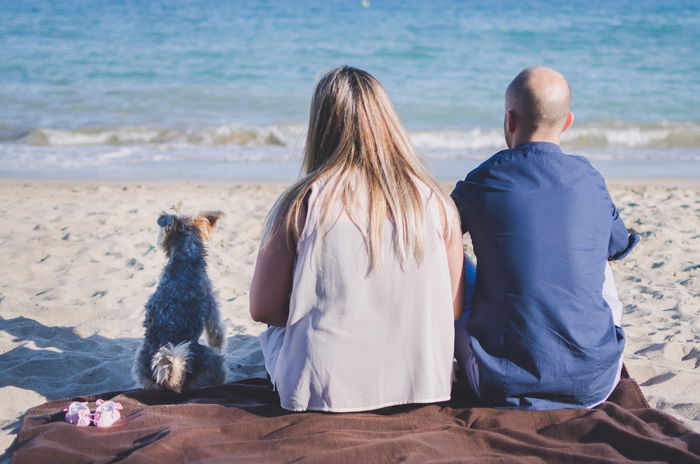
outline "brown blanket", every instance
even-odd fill
[[[301,461],[323,463],[450,462],[501,463],[507,462],[602,463],[638,461],[653,462],[700,463],[700,436],[669,416],[649,408],[634,379],[624,378],[608,402],[594,409],[575,409],[531,412],[477,407],[465,388],[457,387],[450,402],[434,405],[390,408],[370,413],[329,414],[325,413],[289,413],[279,408],[279,399],[267,382],[260,380],[239,382],[177,394],[137,390],[49,402],[29,410],[23,421],[14,446],[14,463],[123,462],[169,463],[188,462],[223,462],[260,463]],[[89,401],[92,409],[97,398],[118,400],[124,407],[122,419],[111,428],[79,427],[65,423],[62,408],[74,400]]]

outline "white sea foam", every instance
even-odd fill
[[[300,124],[279,124],[267,126],[251,127],[231,125],[199,129],[141,127],[84,128],[69,130],[44,128],[27,131],[11,140],[0,142],[0,175],[30,175],[38,171],[67,173],[95,169],[105,172],[113,170],[128,174],[132,169],[147,165],[156,170],[176,165],[198,166],[206,175],[208,169],[228,169],[227,164],[238,163],[236,169],[265,169],[252,164],[289,163],[298,165],[302,156],[306,127]],[[643,164],[674,163],[679,166],[678,175],[700,175],[700,122],[664,122],[645,124],[611,122],[576,126],[565,133],[562,142],[565,152],[583,155],[594,161]],[[475,165],[505,147],[502,130],[494,128],[411,130],[409,135],[418,152],[433,166],[444,165],[459,170],[468,165]],[[292,179],[299,170],[294,167],[289,175]]]
[[[491,149],[500,147],[503,143],[503,134],[502,130],[475,128],[476,129],[458,130],[424,130],[410,131],[410,137],[412,142],[417,149],[434,150],[446,149],[451,150],[463,149],[470,150]]]
[[[252,146],[302,147],[307,127],[300,124],[278,124],[266,126],[225,125],[203,129],[136,126],[67,129],[39,128],[32,130],[26,135],[9,142],[37,146],[149,145]],[[700,122],[683,121],[679,122],[635,123],[613,122],[577,125],[563,134],[562,141],[565,146],[572,148],[651,148],[700,148]],[[502,148],[504,143],[502,128],[468,128],[460,129],[409,130],[410,138],[418,150],[437,151],[445,150],[487,151]]]
[[[293,146],[305,131],[305,126],[289,124],[285,125],[254,127],[247,127],[234,125],[200,129],[165,128],[142,126],[124,126],[100,128],[57,129],[51,128],[37,128],[20,138],[17,142],[38,146],[79,146],[102,145],[138,145],[161,144],[182,144],[212,146],[225,145],[258,146]]]
[[[564,133],[562,141],[573,147],[628,148],[666,148],[695,147],[700,148],[700,124],[696,122],[682,121],[684,122],[664,122],[640,124],[632,124],[617,122],[576,126]]]

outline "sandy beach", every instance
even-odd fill
[[[284,185],[167,183],[35,181],[4,180],[0,185],[0,211],[6,224],[0,235],[0,444],[3,449],[11,444],[22,414],[31,407],[49,400],[102,392],[135,388],[129,369],[142,334],[143,305],[153,291],[165,258],[155,246],[157,214],[181,201],[186,212],[217,208],[227,213],[210,240],[209,273],[219,293],[221,308],[228,332],[228,381],[264,374],[263,359],[255,337],[264,327],[249,319],[248,295],[263,219]],[[613,265],[619,292],[625,307],[623,323],[627,336],[626,363],[652,406],[678,418],[700,433],[700,306],[700,187],[695,182],[637,180],[609,181],[611,193],[626,223],[644,239],[628,258]]]

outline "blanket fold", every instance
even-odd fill
[[[110,393],[53,401],[30,409],[24,418],[14,445],[13,462],[18,463],[93,462],[147,462],[159,463],[198,462],[215,463],[222,462],[260,463],[301,461],[313,463],[346,462],[444,462],[502,463],[507,462],[554,462],[558,463],[657,462],[700,463],[700,437],[674,418],[650,408],[635,381],[625,376],[607,402],[594,409],[569,409],[546,411],[505,410],[480,407],[464,385],[455,386],[452,400],[446,403],[394,407],[372,412],[339,414],[310,412],[291,413],[279,407],[279,399],[267,381],[254,379],[175,394],[169,392],[136,390]],[[73,401],[87,401],[92,408],[99,398],[117,401],[123,404],[122,419],[111,428],[79,427],[63,422],[63,408]]]

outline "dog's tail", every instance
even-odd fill
[[[191,356],[190,346],[190,342],[186,341],[175,345],[169,343],[161,347],[155,354],[152,359],[151,366],[154,381],[160,388],[177,392],[181,391],[184,385],[185,377],[188,371],[188,362]]]

